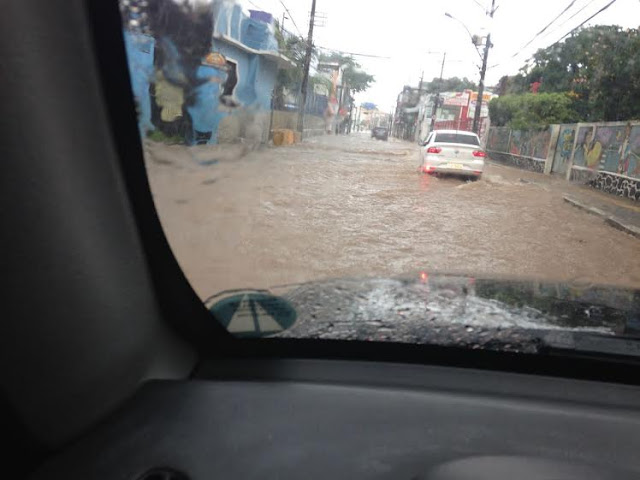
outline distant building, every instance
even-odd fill
[[[423,140],[432,129],[451,129],[472,131],[478,96],[476,91],[466,90],[462,92],[442,92],[437,96],[433,93],[426,93],[417,87],[405,86],[398,97],[393,132],[395,136],[408,140],[415,141]],[[483,95],[483,103],[480,118],[480,127],[481,133],[486,131],[489,121],[488,103],[495,95],[486,91]]]
[[[398,96],[397,101],[395,115],[393,122],[393,136],[407,140],[414,140],[419,129],[420,103],[423,93],[421,87],[413,87],[406,85]]]

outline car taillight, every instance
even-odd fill
[[[430,147],[427,149],[427,153],[431,153],[438,154],[442,151],[442,149],[438,147]]]
[[[473,151],[473,153],[472,153],[474,157],[486,157],[486,153],[483,151]]]

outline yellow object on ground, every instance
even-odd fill
[[[284,140],[284,136],[282,130],[274,130],[273,133],[273,144],[276,146],[280,146],[282,145]]]
[[[273,144],[276,146],[287,145],[291,145],[296,143],[296,136],[294,131],[289,129],[274,129],[273,132]]]

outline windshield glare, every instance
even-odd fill
[[[492,1],[364,3],[333,0],[198,0],[120,0],[123,33],[144,158],[154,200],[165,234],[189,282],[212,314],[234,336],[386,341],[538,353],[550,348],[607,352],[610,339],[636,339],[640,334],[640,65],[640,2],[572,2],[563,9],[550,0],[525,3]]]

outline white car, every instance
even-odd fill
[[[473,132],[450,130],[432,131],[427,138],[421,145],[421,171],[425,173],[444,173],[468,176],[479,178],[483,174],[486,153],[482,147],[478,136]]]

